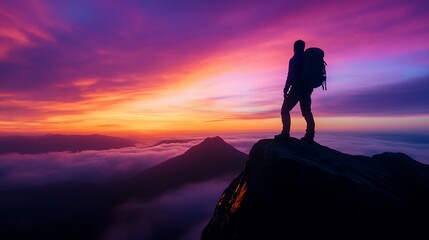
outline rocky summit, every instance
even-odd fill
[[[357,236],[373,236],[377,234],[383,236],[417,236],[422,233],[426,234],[429,223],[429,166],[416,161],[405,154],[388,152],[371,156],[350,155],[316,143],[308,143],[292,138],[290,140],[281,142],[270,139],[259,140],[251,150],[245,168],[237,178],[233,180],[223,193],[215,209],[212,217],[202,232],[201,240],[254,239],[302,239],[308,236],[322,236],[345,239]]]

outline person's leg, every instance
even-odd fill
[[[277,136],[281,137],[285,137],[288,138],[290,135],[291,120],[290,116],[290,112],[293,108],[298,102],[298,95],[297,95],[292,92],[288,97],[284,99],[281,110],[281,116],[283,127],[282,133]]]
[[[315,133],[315,123],[312,112],[311,111],[311,92],[305,94],[303,94],[300,100],[300,106],[302,115],[304,118],[307,124],[306,129],[306,133],[304,137],[306,141],[307,140],[313,141]]]

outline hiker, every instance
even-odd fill
[[[315,124],[311,109],[311,95],[313,91],[313,87],[308,86],[302,82],[302,77],[304,62],[304,56],[305,42],[302,40],[296,40],[293,46],[294,52],[294,56],[290,59],[289,64],[288,73],[285,86],[283,90],[284,95],[284,99],[281,110],[281,116],[283,127],[283,129],[281,133],[275,136],[275,140],[288,140],[290,137],[290,133],[291,121],[290,112],[299,101],[301,112],[307,124],[305,136],[300,139],[305,141],[312,142],[314,141],[315,129]]]

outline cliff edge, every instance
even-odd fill
[[[429,166],[416,161],[404,154],[387,152],[370,157],[346,154],[316,143],[308,143],[292,138],[289,142],[280,142],[269,139],[260,140],[252,148],[243,171],[225,190],[220,199],[209,222],[202,232],[201,240],[223,239],[286,239],[291,236],[300,237],[311,236],[348,237],[378,233],[384,236],[402,234],[412,235],[425,232],[429,222]]]

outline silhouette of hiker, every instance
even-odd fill
[[[290,112],[299,101],[300,105],[300,110],[307,124],[305,136],[300,139],[310,142],[314,142],[315,124],[311,109],[311,95],[313,91],[313,88],[303,84],[302,79],[305,42],[301,40],[297,40],[294,44],[294,54],[289,63],[288,73],[285,86],[283,91],[284,95],[284,99],[281,110],[281,116],[283,127],[283,129],[281,133],[275,136],[275,140],[288,140],[290,137],[290,133],[291,121]]]

